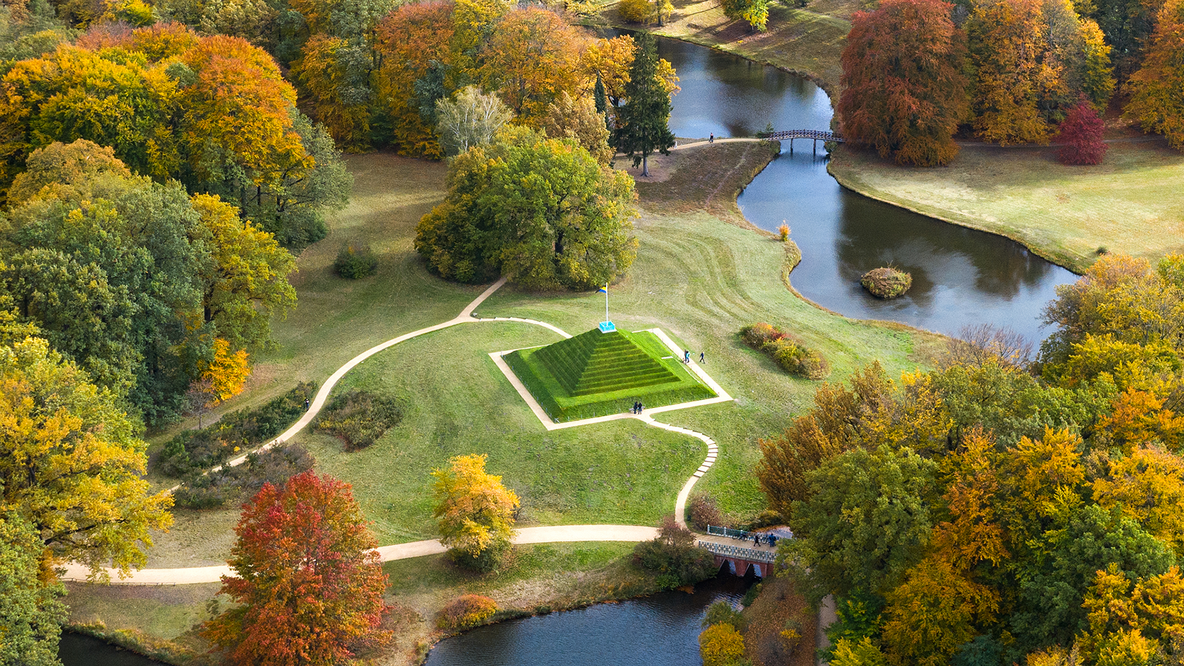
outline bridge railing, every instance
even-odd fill
[[[774,563],[776,556],[776,552],[725,544],[698,540],[697,545],[717,555],[761,563]]]
[[[740,539],[746,539],[750,538],[748,531],[730,528],[730,527],[707,525],[707,534],[709,535]]]
[[[795,130],[789,130],[775,131],[768,133],[761,132],[757,137],[775,140],[796,139],[800,138],[825,141],[844,142],[842,137],[830,131],[822,130],[799,129]]]

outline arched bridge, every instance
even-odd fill
[[[814,152],[817,153],[817,145],[819,141],[826,142],[845,142],[842,137],[830,131],[805,129],[775,131],[766,134],[762,132],[761,137],[772,140],[788,140],[790,145],[790,154],[793,154],[793,141],[796,139],[805,139],[812,140],[814,145]]]
[[[756,577],[765,577],[770,571],[776,556],[776,551],[771,549],[759,549],[709,541],[699,540],[696,545],[711,552],[715,557],[716,566],[721,567],[726,564],[734,575],[745,576],[751,567]]]

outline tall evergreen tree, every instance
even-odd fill
[[[630,72],[630,80],[625,87],[627,104],[619,110],[622,120],[619,148],[632,158],[635,166],[642,165],[642,177],[648,177],[648,156],[656,150],[666,156],[676,140],[668,127],[671,105],[670,97],[657,76],[658,59],[655,40],[650,35],[643,33],[637,36],[634,59]]]

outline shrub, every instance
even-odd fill
[[[780,241],[784,242],[788,241],[790,233],[790,228],[786,223],[782,223],[778,228],[779,237]]]
[[[299,445],[288,445],[260,453],[249,455],[245,463],[236,467],[224,468],[197,477],[174,493],[175,505],[192,509],[211,509],[237,503],[256,494],[267,483],[281,487],[290,477],[313,468],[313,457]]]
[[[368,244],[358,241],[352,241],[341,247],[334,264],[335,271],[342,277],[349,279],[359,279],[374,274],[377,269],[378,260]]]
[[[654,9],[649,0],[621,0],[618,9],[620,16],[627,21],[638,23],[648,23],[654,13]]]
[[[1084,98],[1070,109],[1066,118],[1061,124],[1057,140],[1061,145],[1058,150],[1058,160],[1068,165],[1096,165],[1102,162],[1107,151],[1107,146],[1103,141],[1104,124],[1091,104]]]
[[[717,601],[709,607],[708,611],[702,622],[702,626],[707,627],[719,624],[727,624],[742,633],[746,631],[747,623],[741,612],[734,608],[731,603],[724,601]]]
[[[382,397],[366,391],[350,390],[334,397],[323,415],[318,418],[316,428],[332,434],[343,440],[347,451],[356,451],[370,446],[385,434],[387,430],[400,422],[402,417],[402,412],[396,400],[390,397]]]
[[[767,354],[783,369],[793,375],[811,379],[822,379],[830,373],[829,365],[821,353],[806,346],[800,339],[764,322],[750,325],[741,329],[741,338],[746,344]]]
[[[663,588],[671,588],[695,584],[710,577],[716,570],[713,556],[707,551],[695,546],[696,536],[676,523],[673,516],[667,516],[659,528],[659,536],[653,540],[639,543],[634,550],[634,563],[639,567],[658,574],[657,581]]]
[[[728,624],[717,624],[709,627],[701,633],[699,639],[700,651],[704,666],[735,666],[744,663],[745,647],[743,636],[733,627]]]
[[[763,586],[763,583],[757,583],[749,588],[741,600],[741,605],[746,608],[754,603],[756,599],[759,595]]]
[[[181,432],[164,446],[156,467],[164,474],[178,478],[188,476],[222,464],[244,450],[258,446],[280,434],[306,410],[305,403],[315,394],[316,384],[303,381],[287,393],[253,410],[240,410],[226,415],[218,422],[204,429]]]
[[[492,599],[484,596],[472,594],[466,594],[445,605],[437,615],[437,628],[448,630],[453,630],[469,628],[485,622],[497,611],[497,603]]]
[[[912,281],[911,274],[888,267],[880,267],[872,270],[864,274],[860,281],[861,285],[873,295],[882,299],[891,299],[896,298],[906,293],[911,286]]]
[[[692,524],[698,529],[706,530],[708,525],[724,526],[724,518],[719,510],[715,499],[711,495],[701,494],[692,498],[690,502],[690,515]]]
[[[741,329],[741,336],[744,342],[754,349],[763,350],[767,344],[786,337],[785,333],[769,324],[761,322],[747,326]]]

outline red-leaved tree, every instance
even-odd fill
[[[205,635],[225,651],[230,663],[260,666],[332,665],[352,657],[351,646],[364,637],[370,643],[386,641],[390,635],[378,629],[385,607],[382,597],[387,581],[379,565],[375,539],[367,527],[348,484],[308,471],[293,477],[281,488],[267,484],[245,507],[236,531],[237,538],[229,563],[237,576],[223,576],[221,592],[241,604],[207,623]]]
[[[1061,123],[1059,135],[1057,140],[1061,145],[1058,150],[1058,158],[1062,163],[1072,165],[1092,165],[1101,163],[1107,151],[1107,147],[1103,140],[1104,123],[1088,100],[1083,97],[1075,106],[1071,107],[1065,120]]]
[[[948,164],[958,152],[952,137],[959,123],[967,116],[969,105],[966,79],[963,73],[967,52],[965,34],[950,21],[951,5],[941,0],[885,0],[874,12],[856,12],[841,59],[843,91],[838,104],[842,135],[849,141],[874,146],[882,157],[892,157],[897,163],[927,166]]]

